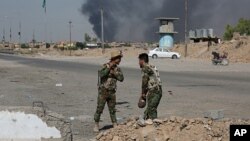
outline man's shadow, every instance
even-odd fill
[[[103,131],[113,128],[113,125],[107,125],[103,127],[99,130],[102,131]]]

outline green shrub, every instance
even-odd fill
[[[225,31],[224,36],[223,36],[225,40],[231,40],[233,38],[233,34],[236,32],[240,33],[240,35],[245,35],[249,36],[250,34],[250,20],[249,20],[242,18],[240,19],[239,19],[238,23],[235,27],[228,25],[226,27]]]
[[[48,43],[46,43],[46,48],[50,48],[51,45]]]
[[[104,48],[110,48],[112,47],[107,44],[104,44]]]
[[[30,48],[29,45],[25,44],[21,44],[21,48],[24,49]]]
[[[86,44],[81,42],[76,42],[76,47],[77,49],[81,49],[86,48]]]

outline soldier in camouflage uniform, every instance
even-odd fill
[[[116,104],[116,97],[115,92],[116,94],[117,84],[116,86],[117,81],[123,82],[124,78],[123,74],[121,70],[118,66],[120,64],[122,56],[122,54],[120,51],[116,51],[111,53],[111,58],[109,63],[104,64],[102,68],[98,71],[99,79],[97,79],[101,82],[98,82],[98,100],[96,112],[94,116],[95,124],[94,130],[95,132],[99,132],[99,123],[101,115],[104,109],[106,102],[108,106],[111,119],[112,122],[114,127],[118,126],[117,125],[116,112],[115,106]]]
[[[159,72],[155,66],[147,64],[149,63],[149,58],[147,54],[145,53],[139,55],[139,63],[142,73],[142,96],[147,102],[147,107],[144,113],[144,119],[152,119],[152,120],[157,118],[157,108],[160,102],[162,95],[162,86],[159,74]]]

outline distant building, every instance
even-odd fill
[[[63,41],[59,42],[53,45],[56,46],[61,49],[66,49],[70,47],[75,47],[76,43],[77,42],[71,42],[71,45],[70,42],[66,41]]]
[[[202,42],[200,41],[205,42],[212,42],[219,43],[219,39],[218,37],[214,35],[214,30],[212,29],[197,29],[195,30],[190,30],[189,33],[189,39],[193,41],[195,42],[193,43]]]
[[[178,34],[177,33],[174,28],[174,21],[179,20],[179,18],[171,18],[159,17],[161,18],[156,18],[157,21],[158,19],[160,23],[159,32],[157,32],[160,36],[159,47],[162,48],[173,48],[174,44],[174,34]]]
[[[89,48],[97,48],[101,46],[97,43],[86,43],[86,47]]]

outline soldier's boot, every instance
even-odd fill
[[[118,125],[115,121],[113,124],[113,128],[116,128]]]
[[[100,123],[96,122],[93,130],[95,132],[99,132],[99,124]]]

